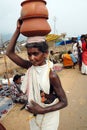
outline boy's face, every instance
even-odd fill
[[[19,79],[15,81],[17,84],[21,84],[21,76]]]
[[[40,66],[45,64],[45,60],[47,56],[48,53],[44,53],[38,50],[38,48],[29,48],[27,49],[28,57],[29,59],[32,64],[32,65],[36,66]]]

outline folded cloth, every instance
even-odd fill
[[[34,43],[35,42],[36,43],[41,42],[45,42],[45,36],[35,36],[31,37],[28,37],[27,39],[27,43]]]

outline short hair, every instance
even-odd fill
[[[44,53],[48,51],[48,47],[49,48],[47,43],[45,42],[47,41],[42,41],[44,42],[38,42],[30,43],[26,43],[25,47],[28,49],[29,48],[38,48],[38,50]]]
[[[85,37],[84,33],[83,36],[82,34],[80,39],[85,38]]]
[[[68,50],[68,54],[72,54],[71,50]]]
[[[53,50],[50,50],[50,54],[53,54],[54,53]]]
[[[17,74],[13,77],[13,80],[14,82],[18,80],[20,77],[21,79],[21,75]]]
[[[71,40],[74,44],[75,43],[77,42],[77,37],[72,37]]]

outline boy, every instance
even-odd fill
[[[15,32],[11,40],[9,46],[8,44],[7,53],[8,57],[18,65],[27,69],[28,69],[26,74],[21,88],[24,93],[27,93],[28,99],[28,103],[27,110],[34,115],[35,115],[29,122],[30,126],[30,130],[56,130],[58,129],[59,121],[59,110],[67,106],[67,99],[64,91],[61,84],[60,80],[58,76],[52,68],[53,68],[53,65],[51,61],[47,60],[46,61],[48,54],[48,46],[44,38],[42,37],[30,37],[27,41],[26,47],[29,60],[30,61],[25,60],[18,56],[15,52],[15,48],[16,42],[19,36],[20,32],[20,29],[21,25],[19,20],[17,26],[17,27]],[[43,102],[42,97],[43,95],[45,96],[44,99],[45,99]],[[42,93],[43,91],[43,94]]]
[[[21,90],[21,75],[17,74],[13,77],[13,83],[10,88],[11,93],[11,97],[13,101],[13,102],[18,103],[23,103],[24,104],[27,100],[27,96],[24,94],[23,93]]]

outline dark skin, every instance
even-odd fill
[[[7,48],[7,53],[6,53],[9,58],[18,65],[24,68],[28,69],[32,65],[36,66],[40,66],[45,64],[45,60],[48,54],[48,51],[43,53],[44,52],[42,52],[37,48],[28,48],[27,51],[28,56],[29,60],[30,61],[25,60],[18,56],[15,52],[15,48],[16,42],[20,34],[20,26],[21,26],[19,21],[18,21],[16,30],[13,35],[9,44]],[[50,83],[53,87],[53,89],[55,92],[58,98],[59,102],[54,105],[47,107],[44,108],[35,102],[33,101],[31,101],[31,103],[33,105],[29,106],[28,107],[28,111],[36,115],[37,114],[43,114],[54,111],[59,110],[67,106],[67,99],[64,91],[61,84],[60,80],[58,76],[54,71],[50,70],[49,79],[50,77]]]
[[[20,28],[22,23],[20,19],[18,19],[17,24],[17,25],[16,29],[11,39],[6,51],[6,55],[14,62],[18,65],[26,69],[28,69],[32,64],[27,60],[23,59],[16,54],[15,51],[16,42],[20,34]]]
[[[32,105],[33,106],[28,107],[29,112],[33,113],[34,114],[43,114],[57,110],[59,110],[67,106],[67,99],[64,91],[61,85],[60,79],[59,78],[55,72],[51,71],[50,72],[50,81],[53,86],[54,90],[58,97],[59,101],[57,104],[47,107],[44,108],[42,107],[38,104],[33,101],[31,101]]]
[[[6,130],[6,129],[0,122],[0,130]]]

